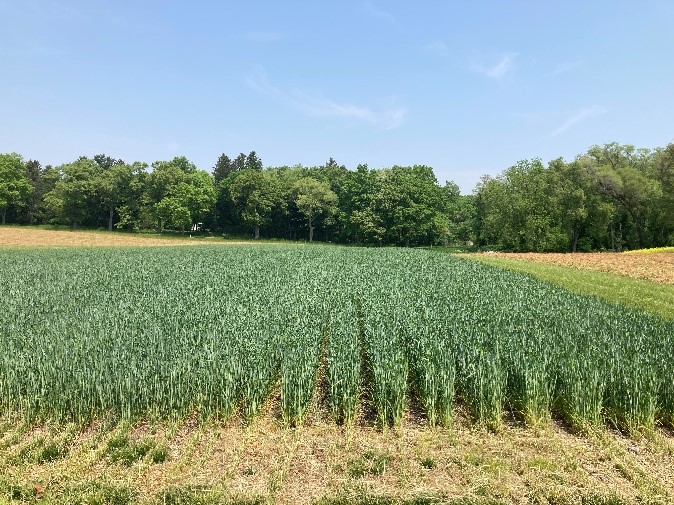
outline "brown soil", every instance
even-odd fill
[[[659,283],[674,284],[674,254],[668,253],[633,254],[611,253],[485,253],[490,256],[544,263],[579,269],[599,271],[621,275],[636,279],[648,280]]]
[[[7,226],[9,227],[0,227],[0,247],[82,247],[169,246],[196,245],[226,245],[251,243],[199,238],[187,238],[183,239],[170,237],[135,235],[130,233],[71,230],[48,230],[36,228]]]

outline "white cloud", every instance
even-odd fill
[[[269,82],[266,74],[263,69],[257,68],[255,72],[245,78],[246,83],[253,89],[261,93],[274,98],[279,102],[312,117],[333,117],[350,118],[362,121],[387,130],[395,128],[402,124],[406,115],[406,109],[401,107],[390,108],[381,110],[375,110],[370,107],[346,103],[339,103],[325,97],[319,93],[312,93],[300,90],[283,90],[273,85]]]
[[[473,65],[473,69],[485,75],[490,78],[497,80],[501,79],[512,69],[514,61],[519,54],[510,52],[502,55],[499,61],[495,64],[491,66],[477,65]]]
[[[597,105],[592,105],[594,106],[583,108],[574,112],[567,120],[549,134],[549,137],[554,137],[568,130],[579,123],[596,116],[606,113],[606,109]]]
[[[517,53],[509,53],[502,56],[501,60],[495,65],[485,70],[485,74],[491,78],[498,79],[504,76],[512,67],[514,59],[517,57]]]

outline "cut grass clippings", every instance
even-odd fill
[[[55,505],[81,503],[127,505],[322,504],[442,504],[467,505],[553,504],[617,505],[671,503],[674,492],[674,448],[670,433],[659,429],[651,437],[636,440],[604,428],[576,435],[554,421],[534,431],[508,421],[497,434],[477,427],[458,410],[453,428],[428,430],[425,423],[408,410],[402,429],[381,431],[360,423],[350,428],[336,426],[316,411],[301,428],[287,429],[281,420],[265,414],[249,426],[234,420],[225,424],[215,420],[196,425],[193,418],[150,425],[142,421],[132,425],[106,426],[97,423],[80,427],[61,458],[46,462],[12,457],[37,438],[49,433],[59,439],[64,426],[48,424],[27,428],[23,423],[7,421],[1,441],[16,434],[16,442],[0,450],[0,505],[12,503]],[[149,441],[165,446],[171,457],[158,464],[148,456],[123,464],[110,457],[110,447],[128,447]]]
[[[643,310],[666,319],[674,319],[674,286],[630,278],[619,275],[595,271],[585,270],[531,261],[484,255],[469,254],[462,257],[518,272],[532,275],[541,280],[555,284],[577,293],[595,296],[608,301]]]

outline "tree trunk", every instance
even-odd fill
[[[313,218],[309,217],[309,233],[310,231],[309,238],[311,243],[313,240],[313,236],[314,228],[312,223],[312,219]]]
[[[111,208],[109,212],[108,227],[108,231],[112,231],[113,229],[113,224],[114,208]]]
[[[255,239],[259,239],[260,235],[260,229],[259,225],[255,225],[254,232],[254,237]]]
[[[6,224],[6,216],[7,210],[5,209],[3,209],[2,214],[2,219],[1,224],[4,225]]]
[[[617,250],[618,252],[622,252],[623,248],[623,239],[622,241],[623,236],[622,223],[619,223],[619,227],[617,239]]]
[[[160,234],[162,230],[162,221],[160,217],[157,222],[157,226],[156,231],[159,235]]]
[[[615,242],[615,228],[614,223],[611,223],[610,229],[611,243],[611,248],[614,253],[616,251]]]
[[[577,245],[579,237],[579,229],[575,227],[572,230],[572,251],[573,253],[577,252]]]

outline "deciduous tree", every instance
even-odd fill
[[[296,182],[293,187],[294,203],[307,220],[309,228],[309,241],[313,242],[315,220],[320,217],[324,220],[328,220],[333,217],[337,209],[338,197],[329,187],[326,183],[317,180],[311,177],[304,177]]]
[[[7,210],[11,207],[27,206],[29,202],[29,198],[33,190],[27,175],[23,160],[18,154],[0,154],[0,224],[6,224],[6,220]]]

